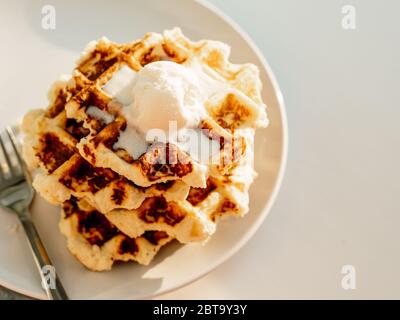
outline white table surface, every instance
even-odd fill
[[[399,1],[357,0],[270,0],[266,1],[212,0],[214,4],[234,19],[256,42],[273,68],[285,98],[289,124],[289,158],[285,179],[276,203],[260,230],[241,251],[219,268],[199,281],[161,297],[174,299],[189,298],[256,298],[400,298],[400,105],[400,61],[400,37]],[[343,5],[352,4],[356,10],[356,30],[344,30],[341,25]],[[353,265],[356,272],[356,290],[344,290],[341,285],[343,265]]]
[[[400,2],[396,0],[325,0],[211,0],[214,4],[234,19],[254,40],[265,55],[276,75],[284,95],[289,120],[289,158],[285,179],[276,203],[263,225],[245,247],[232,258],[207,276],[183,288],[160,297],[168,299],[325,298],[400,298],[400,202],[399,197],[400,165],[400,98],[399,79],[400,67],[399,18]],[[341,25],[342,5],[354,5],[356,9],[356,30],[344,30]],[[344,290],[341,285],[343,265],[353,265],[356,272],[356,290]]]

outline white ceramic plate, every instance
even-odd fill
[[[281,94],[275,79],[268,65],[252,42],[228,18],[206,3],[182,0],[166,1],[96,1],[96,6],[90,1],[52,1],[56,11],[56,30],[45,30],[41,28],[42,8],[48,2],[28,1],[3,2],[0,6],[0,20],[4,24],[0,31],[0,38],[9,51],[2,51],[6,58],[0,59],[2,93],[0,103],[0,110],[3,116],[0,120],[2,126],[15,121],[28,109],[46,105],[45,93],[51,82],[61,73],[70,71],[79,53],[87,42],[105,35],[113,40],[123,42],[142,37],[148,31],[159,31],[176,26],[182,27],[183,33],[193,39],[207,38],[224,41],[232,46],[232,62],[253,62],[260,68],[263,85],[263,97],[268,106],[270,125],[267,129],[257,131],[255,165],[259,175],[251,188],[250,213],[243,219],[233,219],[220,223],[218,231],[206,246],[173,244],[163,249],[150,266],[145,267],[130,263],[118,265],[110,272],[97,273],[86,270],[67,251],[64,239],[57,230],[59,210],[46,204],[43,200],[36,198],[33,208],[33,215],[39,231],[65,287],[70,297],[76,299],[111,299],[146,298],[164,293],[184,285],[206,274],[234,254],[255,232],[269,211],[278,191],[285,166],[287,142],[285,113]],[[21,229],[15,232],[14,226],[18,225],[16,218],[8,213],[0,211],[0,284],[14,290],[36,298],[45,298],[36,269]]]

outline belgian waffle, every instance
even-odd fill
[[[191,188],[186,199],[182,201],[167,201],[162,197],[155,197],[147,198],[138,209],[132,210],[113,210],[104,214],[108,220],[120,230],[131,237],[135,237],[142,234],[146,231],[151,230],[163,231],[175,238],[181,243],[202,242],[206,242],[215,231],[217,221],[221,218],[229,216],[235,216],[240,217],[247,213],[249,204],[248,191],[250,185],[255,175],[254,171],[247,161],[235,167],[229,175],[214,177],[209,177],[205,188]]]
[[[84,265],[89,269],[95,271],[99,271],[110,270],[114,262],[119,261],[134,261],[144,265],[148,265],[160,249],[163,246],[173,239],[164,232],[153,231],[149,231],[136,238],[131,238],[122,233],[114,226],[100,213],[82,201],[78,202],[76,198],[72,198],[63,204],[61,218],[59,225],[60,231],[67,237],[67,246],[71,253]]]
[[[150,33],[140,40],[126,44],[116,44],[104,38],[90,43],[85,50],[71,76],[64,76],[53,85],[49,93],[49,105],[46,110],[35,110],[25,116],[23,126],[26,135],[23,150],[24,157],[30,168],[36,171],[33,185],[46,200],[63,208],[60,229],[67,238],[69,249],[84,265],[93,270],[109,270],[115,260],[125,261],[133,260],[143,264],[149,263],[160,247],[174,238],[183,243],[206,242],[215,231],[219,219],[228,216],[243,216],[248,210],[248,190],[255,174],[251,164],[252,144],[256,127],[265,127],[268,122],[260,94],[261,86],[257,67],[250,64],[235,65],[229,62],[229,47],[220,42],[205,40],[193,42],[183,36],[178,28],[160,34]],[[169,60],[183,65],[198,64],[217,81],[228,84],[231,89],[223,93],[216,93],[203,104],[207,115],[196,128],[209,139],[219,143],[219,153],[206,164],[196,160],[174,143],[156,141],[135,158],[128,150],[116,146],[118,141],[126,131],[129,124],[122,110],[126,104],[119,95],[105,88],[121,70],[137,73],[144,65],[160,60]],[[90,112],[91,107],[97,108],[97,116]]]
[[[169,148],[169,153],[184,154],[178,147],[170,144],[164,145],[159,143],[138,159],[134,160],[126,150],[115,150],[114,146],[120,135],[126,128],[126,121],[120,111],[123,103],[112,93],[106,91],[104,87],[121,68],[129,68],[133,74],[148,63],[160,60],[170,60],[183,64],[190,64],[195,57],[214,77],[231,85],[232,90],[223,96],[215,95],[204,103],[209,117],[200,123],[199,129],[206,129],[210,139],[223,140],[220,157],[224,160],[213,162],[212,170],[224,175],[244,152],[245,145],[240,134],[240,129],[267,125],[265,105],[261,102],[258,69],[251,64],[235,65],[228,62],[229,52],[228,47],[219,42],[209,41],[192,42],[183,36],[179,29],[174,29],[163,34],[149,33],[141,40],[129,44],[121,45],[113,43],[104,38],[98,41],[90,43],[79,61],[74,73],[74,81],[85,84],[83,88],[66,103],[67,116],[83,123],[84,127],[89,129],[90,134],[80,140],[77,146],[82,157],[97,167],[108,167],[140,186],[147,186],[154,183],[177,179],[181,179],[187,184],[194,187],[206,187],[206,170],[195,161],[188,160],[186,164],[164,162],[161,166],[157,154],[165,154],[164,150]],[[89,115],[87,111],[89,106],[94,106],[111,116],[107,124]],[[151,160],[156,160],[156,165],[151,165]]]

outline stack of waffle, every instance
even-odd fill
[[[248,210],[248,189],[255,175],[252,165],[253,150],[252,144],[256,127],[267,126],[265,108],[260,95],[261,86],[257,68],[250,64],[235,65],[229,62],[229,47],[220,42],[205,40],[193,42],[184,37],[179,29],[174,29],[161,34],[149,33],[141,40],[126,44],[116,44],[104,38],[89,44],[70,76],[64,76],[54,83],[49,93],[49,106],[44,110],[33,110],[26,115],[23,122],[24,139],[23,154],[29,167],[35,171],[33,185],[40,195],[52,204],[61,205],[62,213],[59,228],[66,237],[68,249],[83,265],[92,270],[109,270],[115,261],[134,261],[147,266],[162,246],[175,239],[181,243],[206,242],[215,231],[217,221],[224,216],[243,216]],[[139,157],[133,158],[131,153],[117,145],[118,141],[127,128],[127,120],[121,110],[122,103],[114,93],[106,89],[108,84],[119,71],[129,68],[130,72],[136,73],[145,65],[162,59],[185,65],[195,58],[217,78],[233,88],[226,96],[210,98],[204,105],[208,116],[199,123],[200,132],[221,145],[218,156],[204,164],[193,158],[177,145],[167,142],[154,142]],[[97,113],[89,112],[94,106]]]

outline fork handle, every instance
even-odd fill
[[[47,295],[50,300],[67,300],[69,299],[64,289],[56,272],[52,276],[54,278],[49,280],[54,282],[53,285],[49,285],[46,276],[43,269],[49,266],[53,266],[42,242],[37,231],[37,230],[32,221],[29,217],[25,217],[20,219],[28,240],[33,256],[41,277],[42,281],[42,286],[46,292]],[[49,273],[51,272],[49,269]]]

